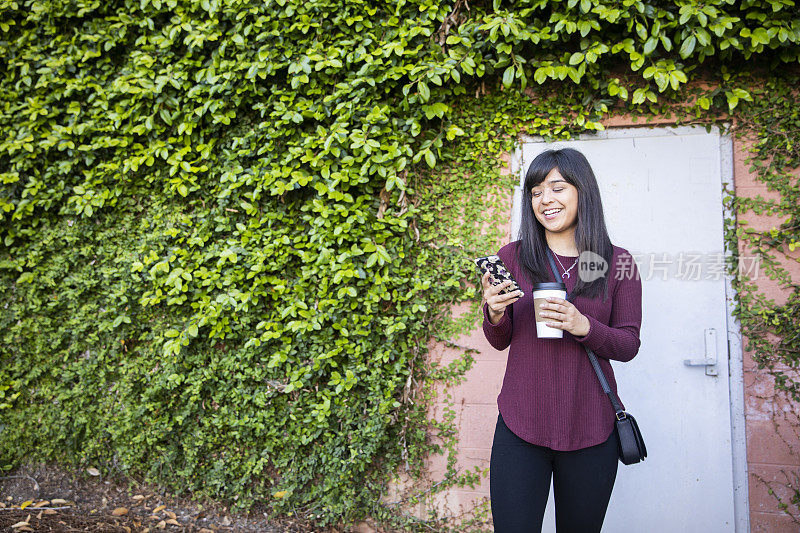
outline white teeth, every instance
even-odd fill
[[[549,215],[557,212],[561,210],[562,209],[555,209],[551,210],[548,210],[544,212],[545,215]]]

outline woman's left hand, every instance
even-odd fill
[[[590,324],[588,318],[584,315],[570,302],[561,298],[555,297],[547,297],[547,303],[541,304],[542,311],[539,315],[555,320],[546,322],[548,326],[566,331],[577,337],[582,337],[588,334],[590,329]]]

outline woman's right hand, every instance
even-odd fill
[[[513,283],[508,280],[494,287],[490,282],[491,274],[487,271],[482,276],[481,281],[483,288],[483,299],[488,303],[489,317],[492,324],[498,324],[502,318],[505,312],[505,308],[515,302],[522,296],[522,292],[518,290],[507,294],[498,294],[504,289]]]

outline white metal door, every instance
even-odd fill
[[[731,180],[730,140],[714,129],[684,127],[651,129],[639,128],[612,130],[571,141],[546,143],[527,138],[515,157],[521,179],[535,155],[548,148],[573,147],[585,154],[597,176],[611,241],[633,253],[643,284],[643,315],[640,352],[629,364],[612,361],[622,401],[636,418],[647,444],[648,456],[644,462],[626,466],[621,463],[602,531],[616,533],[648,531],[652,533],[748,531],[740,344],[736,343],[729,359],[729,330],[737,329],[730,316],[729,286],[724,267],[722,182]],[[554,505],[551,485],[543,532],[555,532]],[[517,189],[512,235],[518,232],[521,187]],[[701,360],[716,357],[715,366],[688,366],[684,360]]]

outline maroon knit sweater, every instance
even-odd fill
[[[640,348],[641,304],[642,294],[640,276],[633,257],[625,248],[614,246],[612,262],[608,272],[608,299],[603,303],[603,294],[591,300],[582,295],[572,299],[573,304],[590,322],[590,332],[584,337],[577,337],[564,330],[563,339],[539,339],[536,334],[532,285],[523,273],[517,259],[515,241],[501,248],[498,255],[519,284],[524,296],[506,309],[499,323],[495,326],[489,321],[488,304],[484,304],[483,330],[489,343],[500,351],[510,346],[505,376],[497,404],[504,421],[511,431],[527,442],[557,450],[575,450],[603,443],[614,429],[615,412],[592,367],[584,345],[594,352],[612,390],[617,393],[617,386],[609,359],[626,362],[634,358]],[[555,254],[564,266],[555,261],[560,274],[569,269],[577,257]],[[578,264],[564,281],[568,292],[573,290],[578,278]],[[554,279],[548,267],[549,279]]]

